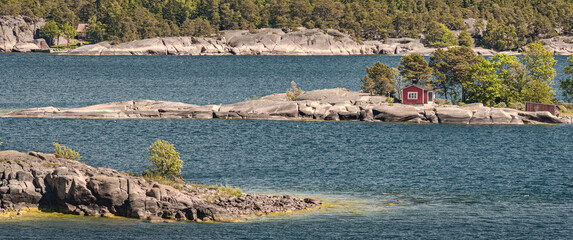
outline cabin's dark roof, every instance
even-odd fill
[[[411,85],[405,88],[407,88],[413,86],[421,89],[427,91],[434,91],[433,89],[429,89],[420,85],[414,84],[412,85]]]
[[[88,24],[78,24],[76,31],[76,32],[80,33],[83,32],[87,32]]]
[[[535,102],[531,102],[525,101],[526,104],[530,104],[544,106],[548,106],[559,107],[558,105],[554,104],[539,103]]]

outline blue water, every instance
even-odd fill
[[[310,90],[341,87],[356,91],[360,89],[361,84],[360,80],[366,75],[365,68],[379,61],[392,67],[397,67],[401,57],[397,56],[215,56],[71,56],[24,54],[0,54],[0,109],[18,109],[49,106],[61,108],[72,108],[110,102],[144,99],[185,102],[199,105],[235,103],[255,96],[259,97],[288,90],[292,81],[296,82],[299,88]],[[558,79],[567,78],[563,73],[563,68],[566,64],[566,56],[556,56],[557,63],[555,67],[557,74],[554,86],[557,99],[562,99]]]
[[[202,105],[209,104],[228,104],[242,101],[255,95],[259,97],[288,90],[293,80],[304,90],[342,87],[354,90],[360,90],[360,80],[365,74],[365,67],[381,60],[390,65],[397,66],[401,58],[373,56],[350,56],[346,57],[316,56],[299,57],[289,56],[107,56],[71,56],[24,54],[0,54],[0,109],[16,109],[43,106],[52,106],[65,108],[79,107],[107,102],[146,99],[184,102]]]
[[[568,239],[573,237],[573,127],[569,125],[541,126],[483,126],[396,124],[384,123],[227,120],[158,119],[94,120],[66,119],[32,119],[0,118],[0,138],[4,143],[1,149],[52,152],[51,144],[56,141],[79,151],[87,164],[127,171],[142,172],[146,164],[147,147],[158,138],[173,143],[184,161],[183,175],[188,181],[203,184],[225,184],[241,188],[244,192],[285,193],[322,199],[326,205],[312,212],[252,219],[248,222],[215,224],[185,223],[152,224],[136,220],[115,220],[78,217],[0,222],[1,238],[52,238],[65,239],[88,238],[175,239],[198,238],[228,239],[245,238],[273,239],[296,238],[318,239],[427,238],[433,239],[484,238]],[[286,90],[293,79],[304,89],[344,87],[357,91],[364,66],[378,60],[397,63],[400,58],[375,56],[331,57],[82,57],[21,54],[0,56],[13,62],[0,62],[2,72],[8,64],[10,75],[2,75],[0,108],[36,107],[49,105],[71,107],[130,99],[155,99],[204,104],[219,102],[228,103],[250,97]],[[75,66],[85,77],[61,78],[64,66]],[[180,66],[164,68],[160,66],[180,61]],[[58,92],[54,85],[66,85],[68,90]],[[18,95],[4,89],[8,85],[14,85],[9,89],[21,91]],[[117,89],[127,84],[133,88]],[[36,62],[30,65],[22,64],[29,61]]]

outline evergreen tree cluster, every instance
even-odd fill
[[[19,15],[42,18],[55,21],[62,30],[66,25],[75,26],[79,23],[90,23],[90,36],[96,41],[104,40],[127,41],[160,36],[207,35],[220,30],[235,29],[253,30],[268,27],[294,30],[298,27],[330,29],[337,29],[348,33],[359,40],[383,39],[390,37],[411,37],[418,38],[422,34],[429,36],[429,45],[438,47],[461,44],[471,44],[466,33],[460,41],[451,35],[450,31],[462,31],[468,29],[463,19],[480,19],[477,25],[479,34],[474,35],[477,44],[500,50],[513,50],[539,39],[553,36],[573,34],[573,2],[566,0],[379,0],[158,0],[0,0],[0,15]]]

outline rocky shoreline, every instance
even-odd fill
[[[246,101],[228,105],[208,105],[202,106],[177,102],[144,100],[117,102],[72,109],[60,109],[52,107],[35,108],[15,111],[0,116],[1,117],[60,118],[111,118],[115,119],[132,118],[183,118],[206,119],[249,119],[272,120],[308,120],[393,122],[426,123],[496,125],[549,124],[572,124],[573,117],[557,117],[548,112],[528,112],[505,108],[486,107],[481,104],[469,104],[464,106],[428,104],[424,105],[411,105],[386,102],[386,98],[381,96],[371,96],[366,93],[355,92],[340,88],[305,92],[290,102],[285,93],[269,95],[259,99]]]
[[[411,38],[390,38],[383,40],[375,40],[358,42],[348,35],[335,30],[307,29],[301,28],[297,31],[285,32],[280,29],[265,28],[252,32],[245,30],[226,30],[221,32],[221,37],[169,37],[145,39],[113,45],[108,41],[80,47],[63,54],[68,55],[311,55],[315,56],[324,55],[405,55],[416,53],[428,56],[432,55],[436,49],[424,46],[421,39]],[[573,53],[573,37],[562,37],[543,40],[545,47],[556,55],[569,55]],[[491,56],[499,53],[494,50],[478,47],[472,48],[478,55]],[[505,51],[500,53],[511,55],[518,55],[518,52]]]
[[[336,30],[302,29],[298,31],[286,32],[280,29],[261,29],[253,33],[246,30],[227,30],[221,32],[221,37],[170,37],[146,39],[113,45],[109,42],[102,42],[77,48],[65,54],[70,55],[371,55],[375,54],[398,55],[403,55],[415,52],[428,56],[434,52],[435,48],[427,48],[422,44],[420,39],[407,38],[389,39],[382,41],[366,41],[362,43],[358,43],[349,36]],[[484,49],[479,49],[480,53],[493,56],[494,52]]]
[[[300,28],[295,31],[285,31],[281,29],[265,28],[251,31],[245,30],[222,30],[219,37],[169,37],[145,39],[113,45],[112,43],[107,41],[81,47],[61,53],[68,55],[373,55],[377,54],[390,55],[405,55],[413,53],[418,53],[424,55],[431,55],[437,49],[425,47],[420,38],[390,38],[383,40],[357,41],[347,34],[334,30],[310,29]],[[30,52],[43,49],[39,52],[51,52],[43,39],[36,39],[38,30],[45,25],[45,19],[31,19],[19,16],[0,16],[0,52]],[[556,55],[569,55],[573,53],[573,37],[566,36],[542,40],[546,47]],[[477,47],[473,50],[480,55],[494,55],[499,52],[488,49]],[[503,52],[503,53],[515,55],[520,53],[514,52]],[[66,40],[61,37],[56,42],[65,42]]]
[[[232,195],[218,188],[187,184],[164,184],[138,176],[131,175],[107,168],[95,168],[80,162],[56,157],[52,154],[47,154],[34,152],[24,153],[13,151],[0,151],[0,213],[27,208],[37,208],[41,210],[89,216],[119,216],[132,218],[147,219],[152,221],[175,220],[206,221],[236,221],[247,215],[264,215],[276,212],[284,212],[308,209],[319,206],[321,202],[310,198],[302,199],[286,195],[282,196],[273,196],[258,194],[242,194],[238,196]]]

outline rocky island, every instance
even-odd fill
[[[484,107],[481,103],[469,104],[464,106],[431,104],[419,105],[411,105],[386,102],[386,97],[351,91],[341,88],[309,91],[305,92],[293,99],[289,99],[286,93],[269,95],[261,98],[227,105],[208,105],[202,106],[177,102],[172,102],[144,100],[117,102],[72,109],[60,109],[52,107],[35,108],[15,111],[0,116],[1,117],[65,118],[156,118],[239,119],[288,120],[310,120],[392,122],[427,123],[466,124],[497,124],[510,125],[560,123],[572,123],[572,117],[557,117],[548,112],[528,112],[507,108]]]
[[[275,212],[285,212],[313,208],[322,203],[309,198],[304,199],[288,196],[273,196],[258,194],[231,194],[219,188],[180,183],[167,185],[155,181],[105,168],[95,168],[74,160],[58,158],[54,155],[34,152],[24,153],[13,151],[0,151],[0,213],[27,208],[38,208],[43,211],[51,211],[89,216],[120,216],[132,218],[147,219],[152,221],[175,220],[206,221],[238,221],[245,215],[263,215]]]

